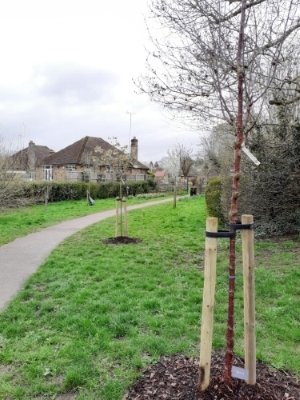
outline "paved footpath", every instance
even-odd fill
[[[115,215],[115,210],[109,210],[82,217],[60,223],[30,234],[24,237],[18,238],[11,242],[0,247],[0,310],[4,308],[7,304],[17,293],[22,287],[24,283],[38,268],[58,245],[65,239],[78,231],[83,229],[93,224]],[[128,211],[156,205],[171,201],[170,198],[162,200],[149,202],[137,205],[129,206]]]

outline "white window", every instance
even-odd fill
[[[67,164],[65,167],[66,170],[69,171],[75,171],[76,169],[76,165],[74,164]]]
[[[52,181],[53,179],[53,174],[52,165],[48,166],[44,166],[44,180],[48,181]]]

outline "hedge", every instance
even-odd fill
[[[119,189],[120,191],[119,183],[115,182],[103,183],[95,183],[75,182],[71,183],[57,182],[31,182],[22,185],[22,189],[18,193],[18,197],[21,197],[25,199],[31,199],[35,202],[44,202],[48,191],[48,201],[53,202],[65,200],[77,200],[85,198],[87,190],[89,191],[92,198],[97,199],[111,198],[119,196]],[[143,193],[147,193],[155,189],[155,183],[151,180],[146,181],[128,182],[125,187],[123,185],[123,194],[134,195]]]

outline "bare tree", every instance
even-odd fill
[[[189,148],[182,144],[178,144],[167,151],[167,156],[160,161],[160,165],[164,167],[172,177],[177,176],[184,175],[182,176],[187,177],[189,173],[194,162],[193,157],[193,149]]]
[[[116,137],[110,139],[112,147],[108,150],[104,150],[100,147],[95,148],[95,153],[99,155],[92,156],[92,163],[99,168],[106,169],[110,175],[111,179],[119,182],[119,197],[117,198],[116,219],[116,232],[115,236],[127,236],[128,234],[126,201],[127,193],[127,187],[126,182],[128,173],[132,167],[132,160],[131,156],[127,151],[127,146],[121,146]],[[126,191],[124,194],[124,187]]]
[[[294,52],[296,40],[299,36],[300,21],[299,0],[154,0],[151,9],[152,15],[165,29],[159,38],[153,37],[154,48],[148,59],[149,74],[142,78],[138,83],[142,91],[147,93],[155,100],[172,111],[179,112],[199,121],[208,119],[213,124],[218,120],[224,120],[235,129],[235,135],[231,202],[229,216],[229,221],[233,226],[238,220],[238,201],[241,173],[241,153],[242,145],[254,127],[259,116],[264,112],[271,91],[286,79],[283,66],[288,64]],[[234,339],[234,305],[236,252],[235,247],[235,235],[230,240],[229,271],[229,285],[227,342],[224,377],[226,382],[231,382]]]
[[[174,185],[174,196],[173,207],[176,208],[177,188],[178,179],[182,174],[186,179],[186,186],[188,191],[188,177],[191,169],[194,163],[192,156],[193,150],[187,147],[182,144],[178,144],[167,151],[167,156],[162,159],[160,163],[169,174],[172,178]]]
[[[178,176],[180,171],[180,167],[179,158],[175,148],[171,148],[167,150],[167,155],[164,157],[159,161],[159,165],[166,170],[171,177]]]
[[[12,156],[13,152],[11,148],[0,138],[0,207],[7,207],[16,206],[24,204],[24,200],[22,196],[23,191],[21,183],[15,171],[15,166],[16,160]]]
[[[189,176],[192,166],[194,165],[194,161],[192,157],[193,150],[182,145],[179,145],[177,149],[179,154],[179,158],[180,168],[182,175],[185,177],[186,181],[186,186],[187,192],[189,188],[188,185]]]
[[[171,176],[173,183],[173,191],[174,195],[173,200],[173,208],[176,208],[177,202],[177,183],[178,177],[180,173],[180,161],[178,153],[176,148],[173,148],[168,150],[167,155],[168,156],[164,158],[164,160],[162,164],[166,170],[167,170],[169,175]]]
[[[203,170],[206,170],[205,175],[206,181],[210,178],[218,176],[230,172],[232,161],[232,149],[235,137],[233,127],[225,123],[221,123],[221,124],[214,126],[210,134],[205,136],[201,137],[200,143],[201,149],[201,154],[203,161]]]

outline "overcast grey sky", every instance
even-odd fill
[[[136,94],[132,79],[143,72],[146,54],[145,50],[148,35],[144,23],[147,0],[117,0],[111,1],[94,0],[2,0],[0,18],[0,44],[1,52],[0,75],[0,137],[19,146],[27,145],[29,140],[33,140],[36,144],[46,145],[56,151],[87,135],[105,138],[116,136],[124,146],[129,142],[129,116],[128,111],[132,112],[132,136],[139,138],[139,160],[144,161],[157,160],[164,156],[168,149],[177,143],[195,147],[199,140],[199,135],[178,123],[170,120],[158,106],[150,102],[147,96]]]

